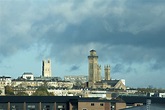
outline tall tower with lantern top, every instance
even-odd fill
[[[88,57],[89,64],[88,71],[89,74],[88,87],[93,88],[95,83],[96,83],[96,82],[101,80],[100,71],[101,73],[100,69],[101,71],[101,68],[98,64],[98,57],[95,50],[91,50],[90,53],[90,55]]]

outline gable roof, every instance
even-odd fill
[[[26,73],[23,73],[23,75],[33,75],[33,73],[28,72],[24,72]]]
[[[121,80],[103,80],[100,82],[104,83],[108,83],[106,84],[111,85],[111,87],[113,87]]]

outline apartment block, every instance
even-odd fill
[[[114,107],[113,110],[118,110],[125,107],[125,103],[121,101],[117,100],[108,100],[96,98],[83,98],[75,96],[0,96],[0,110],[112,110],[112,107]]]

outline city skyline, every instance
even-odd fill
[[[60,0],[49,1],[39,0],[41,1],[11,0],[0,0],[0,76],[8,76],[15,77],[20,76],[25,72],[32,72],[36,76],[40,76],[42,72],[42,60],[50,58],[52,66],[52,76],[81,75],[88,75],[88,61],[87,57],[92,49],[96,50],[99,57],[99,63],[103,69],[106,64],[111,65],[111,73],[112,79],[126,79],[126,86],[137,87],[147,87],[151,85],[158,88],[165,88],[165,76],[164,78],[165,64],[165,43],[164,45],[165,37],[165,33],[164,29],[165,25],[164,18],[165,20],[165,1],[161,0],[149,0],[151,1],[135,0],[130,1],[128,0],[101,0],[103,1],[86,0],[82,1],[74,0],[66,1],[68,0],[58,1]],[[105,74],[102,70],[102,76]]]

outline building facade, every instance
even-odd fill
[[[97,98],[82,98],[75,96],[0,96],[0,110],[117,110],[127,107],[124,105],[126,105],[125,103],[118,100],[105,100]],[[113,108],[113,109],[110,108],[114,107]]]
[[[9,86],[10,86],[12,81],[11,77],[1,76],[0,79],[0,87]]]
[[[77,82],[79,82],[84,83],[88,81],[88,76],[79,75],[75,76],[77,75],[72,76],[74,75],[70,76],[64,76],[64,80],[67,81],[73,82],[75,84]]]

